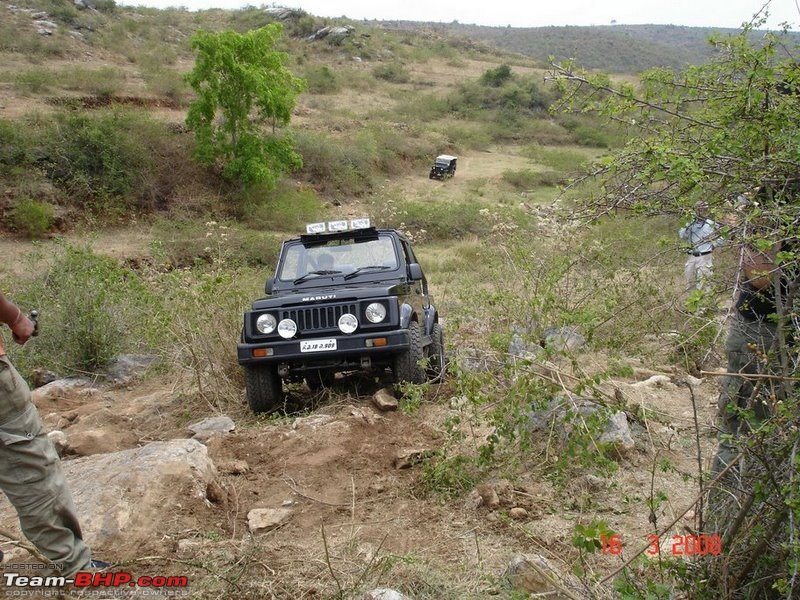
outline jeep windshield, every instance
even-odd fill
[[[277,276],[279,280],[290,281],[295,285],[320,279],[343,276],[347,279],[363,274],[393,270],[399,268],[399,263],[393,240],[390,236],[381,235],[376,238],[358,239],[333,239],[327,240],[323,238],[305,244],[299,241],[285,246]]]

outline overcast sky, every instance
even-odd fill
[[[765,4],[760,0],[537,0],[389,0],[288,0],[284,2],[266,2],[262,5],[300,8],[316,16],[327,17],[347,16],[352,19],[408,20],[419,21],[450,22],[455,20],[463,24],[477,24],[494,26],[531,27],[553,25],[607,25],[615,22],[619,24],[666,24],[738,28],[744,21],[748,21]],[[234,9],[249,5],[261,6],[262,2],[241,0],[117,0],[118,4],[158,7],[182,6],[192,10],[214,8]],[[771,16],[767,26],[776,29],[779,23],[789,22],[794,30],[800,29],[800,0],[771,0],[768,9]]]

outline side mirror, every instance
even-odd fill
[[[423,279],[423,273],[420,264],[416,263],[410,263],[408,266],[410,279],[413,281],[419,281]]]
[[[265,292],[267,295],[271,295],[273,289],[275,278],[273,275],[273,277],[269,277],[266,281],[265,288]]]

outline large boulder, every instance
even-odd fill
[[[182,529],[194,526],[195,516],[209,509],[206,490],[216,485],[216,470],[205,446],[194,440],[185,439],[151,443],[143,447],[107,454],[101,454],[63,462],[64,471],[70,486],[85,539],[96,550],[116,559],[122,559],[126,553],[141,555],[143,551],[165,551],[162,547],[166,524]],[[4,496],[0,494],[0,523],[8,524],[17,523],[16,513]],[[185,522],[181,522],[181,515],[186,515]]]
[[[566,586],[561,575],[555,570],[548,560],[541,556],[532,554],[520,554],[514,556],[510,562],[504,575],[513,590],[519,592],[545,597],[554,600],[565,600],[571,596],[564,593]]]

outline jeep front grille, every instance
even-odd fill
[[[349,304],[343,304],[319,306],[295,309],[285,309],[280,311],[280,320],[286,318],[292,319],[297,325],[300,332],[312,332],[338,328],[338,321],[341,316],[346,313],[350,313],[358,317],[357,308],[357,304],[353,303]]]

